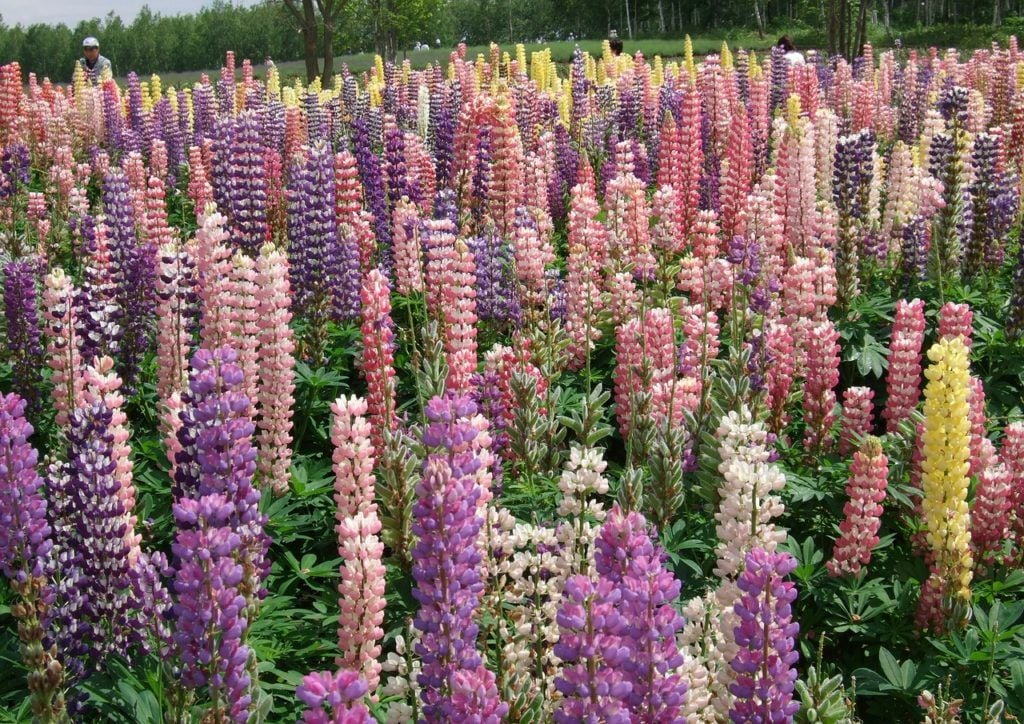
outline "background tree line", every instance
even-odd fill
[[[851,55],[864,36],[903,36],[907,45],[916,42],[908,33],[918,32],[918,44],[946,44],[943,26],[959,47],[987,43],[986,29],[998,24],[1003,34],[1024,29],[1024,0],[268,0],[253,6],[236,6],[225,0],[216,0],[195,14],[163,15],[144,7],[130,23],[114,14],[74,25],[7,25],[0,14],[0,63],[16,60],[27,70],[58,81],[69,81],[82,39],[90,34],[100,38],[102,52],[113,60],[116,75],[218,68],[229,49],[258,63],[268,56],[278,60],[306,60],[307,76],[333,70],[332,55],[376,50],[388,57],[419,42],[451,46],[464,38],[469,44],[604,37],[615,28],[623,38],[691,35],[735,29],[755,30],[767,34],[798,30],[821,47]]]

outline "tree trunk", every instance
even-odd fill
[[[864,46],[867,42],[866,28],[867,22],[867,18],[868,0],[861,0],[858,23],[856,30],[856,42],[855,46],[852,50],[851,56],[851,60],[863,53]]]
[[[666,31],[666,26],[664,9],[663,4],[663,0],[658,0],[659,24],[659,32],[664,35]]]
[[[314,0],[302,0],[302,7],[301,12],[297,5],[297,0],[284,0],[284,4],[298,24],[303,38],[307,82],[312,82],[319,74],[319,57],[317,43],[317,32],[316,11],[314,5]]]
[[[324,62],[322,78],[322,83],[325,87],[332,82],[334,74],[333,63],[333,42],[334,28],[333,21],[324,17],[323,39],[324,55]]]
[[[630,15],[630,0],[625,0],[626,23],[627,29],[627,36],[631,41],[633,37]]]
[[[760,6],[760,0],[754,0],[753,4],[756,23],[759,39],[763,39],[765,36],[765,29],[763,15]]]
[[[993,15],[992,24],[994,28],[999,26],[1001,23],[1001,0],[994,0],[993,7]]]
[[[334,74],[333,39],[336,28],[335,24],[339,15],[345,4],[345,0],[316,0],[323,25],[323,35],[324,67],[321,83],[325,86],[332,82]]]
[[[303,0],[303,19],[302,30],[307,78],[307,82],[312,82],[319,74],[319,57],[317,43],[317,36],[316,17],[313,0]]]

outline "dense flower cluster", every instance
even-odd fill
[[[872,50],[853,61],[813,52],[798,66],[780,48],[764,54],[722,48],[696,61],[688,41],[681,60],[576,51],[567,70],[546,51],[454,48],[447,67],[375,60],[367,72],[286,84],[269,58],[262,78],[230,52],[220,73],[179,89],[132,73],[124,86],[77,71],[69,88],[0,65],[0,258],[4,283],[0,382],[0,420],[0,553],[37,719],[75,718],[102,717],[140,684],[171,682],[156,698],[168,719],[351,721],[790,721],[798,692],[809,720],[842,720],[822,703],[829,686],[838,705],[847,684],[812,671],[795,683],[792,559],[784,552],[783,499],[791,506],[802,581],[822,581],[851,611],[822,647],[839,670],[890,638],[908,660],[927,644],[889,627],[901,606],[854,610],[881,535],[898,599],[918,597],[918,626],[932,629],[939,663],[950,664],[942,636],[971,617],[984,629],[984,607],[971,609],[974,579],[1019,566],[1024,535],[1024,425],[994,426],[1014,414],[1015,364],[1024,316],[1024,257],[1011,228],[1020,216],[1024,126],[1021,49],[1016,40],[970,53]],[[984,718],[970,667],[953,679],[969,720]],[[44,485],[26,437],[34,427],[48,466]],[[921,695],[932,716],[955,714],[958,703]],[[1008,689],[1006,666],[995,666],[987,689]],[[922,348],[933,346],[922,411]],[[120,683],[116,653],[139,675]],[[682,606],[676,573],[693,571]],[[279,696],[283,679],[299,687],[293,702]],[[857,701],[858,713],[878,717],[878,703]],[[1005,336],[991,322],[1006,302]]]

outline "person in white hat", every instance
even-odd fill
[[[99,43],[97,38],[91,36],[84,39],[83,44],[83,57],[78,61],[85,72],[86,77],[91,84],[96,85],[107,78],[112,76],[112,66],[110,60],[99,54]]]

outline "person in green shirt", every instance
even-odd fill
[[[112,77],[112,66],[110,60],[99,53],[99,41],[91,36],[84,39],[83,44],[83,57],[79,59],[79,63],[85,72],[86,78],[92,85],[96,85],[108,77]]]

